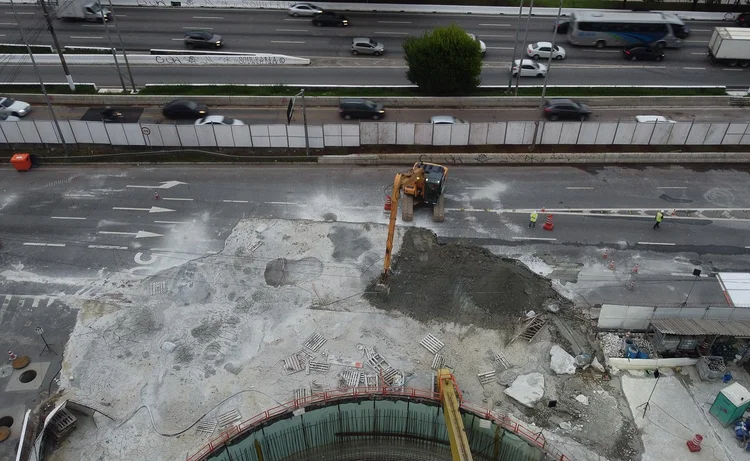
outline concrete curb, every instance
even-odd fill
[[[750,163],[750,152],[617,152],[585,153],[527,153],[465,153],[443,154],[428,153],[400,154],[378,154],[326,155],[318,157],[318,165],[410,165],[420,160],[429,162],[452,165],[534,165],[557,164],[669,164],[692,163]]]
[[[537,108],[539,104],[539,97],[502,97],[417,97],[372,98],[390,108],[410,108],[415,107],[446,108],[506,107],[511,108]],[[621,96],[619,97],[587,97],[573,98],[594,107],[729,107],[731,96],[665,96],[635,97]],[[146,95],[115,95],[97,94],[95,95],[53,95],[54,103],[61,105],[122,105],[160,106],[174,99],[186,98],[182,95],[168,95],[164,96]],[[285,107],[290,99],[286,96],[217,96],[203,97],[198,96],[189,98],[206,104],[211,107]],[[307,107],[337,107],[340,97],[319,97],[307,96],[306,101]],[[16,94],[9,91],[9,96],[34,104],[44,104],[43,96],[39,94]]]
[[[128,54],[129,63],[133,65],[149,65],[166,67],[173,66],[183,66],[188,65],[197,67],[230,66],[249,66],[310,65],[311,59],[283,55],[271,54],[248,53],[243,55],[211,55],[201,54],[179,55],[150,55]],[[89,66],[102,65],[110,66],[114,64],[114,56],[107,54],[69,54],[64,57],[69,65],[85,65]],[[56,54],[39,54],[34,56],[38,65],[60,65],[60,57]],[[0,56],[5,64],[28,64],[28,54],[5,54]],[[118,54],[118,60],[124,60],[122,54]]]

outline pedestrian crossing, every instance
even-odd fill
[[[24,295],[4,294],[0,293],[0,325],[7,323],[9,320],[19,316],[26,316],[35,311],[48,308],[57,300],[57,297],[51,296],[40,296]]]

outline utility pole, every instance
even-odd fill
[[[309,148],[308,127],[306,113],[305,94],[304,96],[305,91],[303,88],[300,93],[301,94],[303,114],[303,118],[305,138],[306,156],[310,156]]]
[[[522,49],[526,48],[530,23],[531,16],[534,4],[534,0],[530,0],[529,12],[528,13],[525,31],[524,38],[522,44]],[[514,96],[518,96],[518,92],[519,88],[521,72],[521,65],[519,65],[519,72],[515,87]],[[524,53],[522,50],[521,57],[521,64],[524,58]]]
[[[539,104],[537,119],[535,125],[531,148],[534,149],[536,144],[539,126],[547,87],[548,77],[549,76],[554,48],[557,35],[557,25],[552,37],[550,53],[548,58],[547,67],[547,73],[545,74],[544,81]],[[555,24],[559,24],[559,21],[563,4],[563,0],[560,0],[560,3]]]
[[[27,50],[35,73],[39,81],[42,93],[53,120],[58,135],[62,144],[66,158],[69,154],[68,147],[49,98],[41,75],[38,68],[31,48],[26,38],[21,22],[15,9],[14,1],[10,0],[11,7],[18,26],[21,39]]]
[[[510,92],[512,86],[513,80],[513,75],[512,71],[515,64],[516,51],[518,42],[518,36],[520,32],[520,26],[522,17],[523,7],[524,0],[521,0],[520,2],[518,18],[515,35],[514,44],[512,55],[510,73],[507,92]],[[517,78],[520,78],[520,65],[519,68],[519,73]]]
[[[102,19],[102,23],[105,29],[107,37],[111,50],[117,72],[120,79],[122,88],[124,93],[128,92],[125,84],[123,76],[121,72],[118,60],[116,55],[117,51],[112,42],[111,36],[109,30],[107,26],[107,20],[104,13],[104,8],[100,8],[100,14]]]
[[[42,9],[45,20],[47,24],[47,27],[52,37],[54,46],[57,52],[62,65],[63,70],[66,76],[67,81],[71,91],[75,91],[75,84],[64,57],[63,50],[59,42],[48,11],[46,0],[39,0],[39,3]]]
[[[136,88],[129,62],[121,35],[116,19],[114,23],[116,32],[117,33],[123,55],[131,84],[133,93],[137,92]],[[110,11],[114,19],[115,18],[112,2],[112,0],[109,0]],[[105,28],[108,26],[104,23]]]

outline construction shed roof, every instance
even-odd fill
[[[708,335],[717,335],[737,337],[750,337],[750,321],[735,320],[729,321],[717,320],[667,318],[663,319],[651,319],[650,322],[655,329],[664,334],[701,336]]]

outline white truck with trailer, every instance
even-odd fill
[[[722,64],[731,67],[747,67],[750,63],[750,29],[734,27],[715,27],[708,46],[708,54],[711,61],[716,64]]]
[[[103,11],[104,21],[108,21],[112,19],[112,14],[109,9],[103,8],[98,0],[60,0],[57,8],[56,13],[58,19],[69,20],[73,21],[78,20],[95,22],[98,21],[103,21],[102,16]]]

